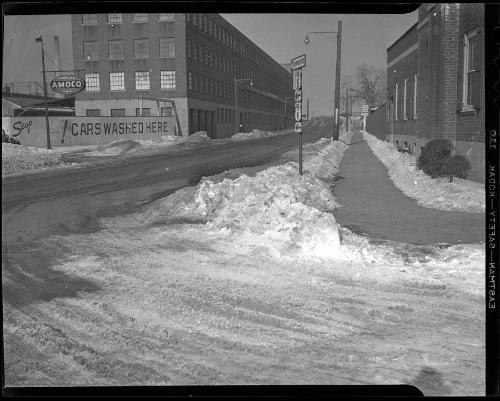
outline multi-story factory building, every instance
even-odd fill
[[[237,130],[246,131],[256,128],[264,130],[277,130],[293,126],[292,74],[267,54],[218,14],[150,13],[116,14],[72,14],[72,26],[74,57],[74,69],[81,70],[80,75],[85,78],[86,88],[75,96],[76,116],[170,116],[176,110],[183,136],[198,131],[206,131],[213,138],[221,138],[233,135]],[[174,108],[168,100],[176,102]]]

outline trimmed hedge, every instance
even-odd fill
[[[452,155],[453,151],[453,145],[451,141],[447,139],[436,139],[426,143],[417,161],[417,168],[433,178],[442,177],[450,177],[450,182],[453,176],[460,178],[466,178],[468,173],[471,168],[469,161],[464,156],[458,155]]]

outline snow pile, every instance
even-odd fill
[[[185,142],[187,139],[186,137],[170,135],[165,135],[167,136],[161,136],[161,138],[155,139],[134,140],[144,146],[151,146],[168,147],[177,145],[177,144]]]
[[[332,142],[323,138],[315,143],[322,145],[326,143],[328,144],[322,148],[316,156],[304,163],[304,168],[315,176],[324,179],[331,178],[337,173],[344,153],[351,141],[352,135],[352,131],[340,133],[338,140]]]
[[[207,228],[218,234],[234,236],[234,240],[254,243],[268,247],[274,253],[292,252],[298,255],[310,255],[322,257],[335,257],[341,247],[337,224],[333,215],[328,212],[339,206],[325,183],[310,174],[299,175],[296,163],[288,163],[263,170],[252,177],[243,174],[235,179],[224,178],[213,181],[209,178],[205,178],[193,189],[185,188],[159,202],[155,210],[146,217],[151,225],[170,218],[208,221]],[[165,206],[169,210],[165,212],[161,211]]]
[[[96,150],[92,152],[89,152],[89,155],[94,156],[106,156],[121,155],[132,151],[137,150],[137,148],[141,147],[140,143],[134,140],[117,140],[119,141],[114,141],[109,144],[105,145],[98,146]]]
[[[416,168],[415,156],[398,152],[395,146],[379,139],[363,130],[363,136],[373,152],[388,169],[388,173],[395,186],[401,190],[406,196],[416,199],[421,206],[443,210],[457,211],[479,213],[484,213],[485,209],[485,194],[484,189],[478,188],[461,186],[454,183],[442,183],[432,178]]]
[[[54,166],[58,166],[63,164],[60,154],[41,151],[34,147],[30,147],[19,145],[15,145],[8,143],[2,143],[2,175],[12,174],[27,171]]]
[[[211,140],[206,131],[197,131],[188,137],[187,140],[188,143],[207,143],[211,141]]]
[[[272,132],[268,131],[262,131],[258,129],[255,129],[250,132],[244,133],[238,133],[232,136],[231,139],[236,140],[248,140],[264,138],[281,135],[293,133],[295,131],[292,129],[281,131]]]

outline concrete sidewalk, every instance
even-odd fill
[[[407,197],[398,189],[394,185],[387,173],[387,169],[372,152],[359,130],[355,128],[351,143],[345,153],[340,166],[337,182],[333,192],[342,207],[335,211],[335,216],[339,224],[358,234],[363,233],[373,238],[416,244],[451,243],[478,243],[485,240],[485,215],[477,213],[468,213],[436,210],[419,206],[415,200]]]

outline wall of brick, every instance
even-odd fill
[[[386,122],[386,114],[387,112],[385,103],[379,107],[373,112],[367,116],[366,121],[366,131],[375,136],[381,140],[386,140],[386,129],[387,131]]]

